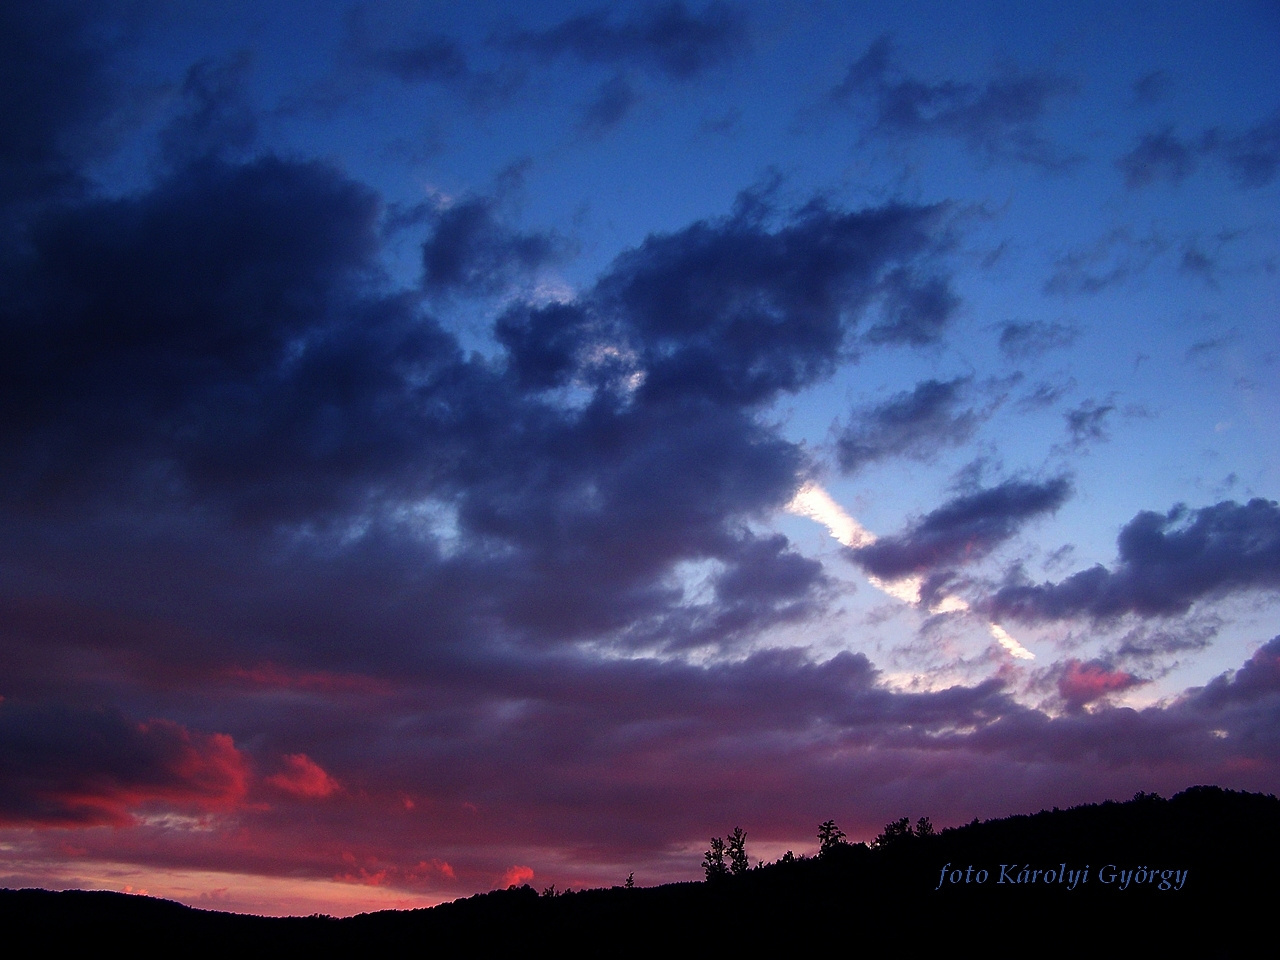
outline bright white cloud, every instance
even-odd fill
[[[852,517],[819,485],[810,481],[800,488],[785,509],[792,514],[808,517],[825,526],[833,538],[848,547],[855,548],[867,546],[876,542],[877,536],[863,527]],[[873,587],[902,602],[917,605],[921,603],[922,577],[910,576],[889,581],[868,574],[867,578]],[[988,623],[991,636],[1015,659],[1034,659],[1035,655],[1021,644],[998,624]],[[935,614],[970,611],[970,605],[962,598],[952,594],[940,596],[929,608],[929,612]]]
[[[845,546],[854,548],[867,546],[875,542],[876,536],[861,526],[819,485],[809,482],[800,488],[785,509],[791,513],[810,518],[827,527],[832,537]]]

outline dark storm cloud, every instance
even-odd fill
[[[584,106],[579,126],[582,131],[591,135],[601,135],[618,124],[624,119],[639,100],[639,96],[625,76],[617,75],[602,83],[593,98]]]
[[[728,565],[707,583],[715,593],[712,599],[701,603],[686,602],[659,617],[633,623],[625,638],[636,647],[674,651],[705,647],[728,648],[775,625],[805,621],[824,609],[829,581],[820,563],[795,553],[784,536],[760,538],[745,536],[730,543],[720,559]]]
[[[1079,328],[1068,323],[1039,321],[1008,321],[1000,326],[999,348],[1008,359],[1025,361],[1033,359],[1053,350],[1069,347],[1078,339],[1080,332]]]
[[[1195,150],[1193,145],[1180,140],[1174,133],[1171,125],[1157,132],[1144,134],[1132,150],[1118,159],[1116,165],[1124,175],[1125,185],[1131,189],[1145,186],[1159,179],[1165,179],[1175,184],[1180,183],[1196,169]]]
[[[161,720],[135,724],[113,711],[60,707],[33,707],[0,702],[0,825],[74,826],[129,825],[136,810],[152,802],[197,812],[233,809],[245,795],[248,772],[246,761],[226,735],[193,734],[177,724]]]
[[[569,55],[588,63],[627,64],[648,68],[683,81],[745,53],[749,42],[746,12],[724,3],[711,3],[698,12],[690,11],[683,2],[678,1],[648,6],[629,19],[617,21],[604,9],[578,16],[541,31],[519,31],[502,38],[501,42],[510,49],[530,52],[546,58]]]
[[[923,338],[944,320],[951,303],[944,281],[920,283],[898,272],[926,262],[943,246],[942,208],[892,204],[850,213],[815,201],[797,210],[772,230],[750,203],[740,203],[736,215],[717,221],[702,221],[676,233],[649,237],[640,247],[620,255],[592,293],[597,310],[632,336],[646,376],[640,390],[646,399],[697,395],[720,403],[757,404],[783,391],[795,391],[831,373],[842,358],[846,335],[878,298],[889,315],[879,337],[888,340]]]
[[[846,473],[855,473],[871,463],[898,456],[924,459],[942,445],[957,446],[971,437],[983,419],[979,411],[972,408],[963,409],[962,405],[971,381],[968,376],[947,381],[927,380],[920,383],[912,390],[898,393],[882,404],[855,411],[836,441],[840,466]]]
[[[1061,477],[1041,483],[1011,480],[997,486],[958,496],[926,515],[899,536],[881,538],[871,545],[850,550],[849,555],[868,573],[886,580],[895,580],[909,575],[933,572],[983,558],[999,545],[1014,536],[1022,524],[1037,516],[1056,511],[1070,495],[1071,487],[1067,478]]]
[[[731,408],[632,405],[625,411],[615,410],[613,401],[601,401],[578,420],[546,425],[538,432],[510,432],[489,455],[494,459],[471,464],[476,473],[458,497],[459,521],[470,535],[507,544],[514,554],[486,579],[486,600],[510,622],[538,638],[557,641],[642,626],[681,600],[664,582],[672,566],[682,561],[713,559],[737,565],[746,546],[731,532],[736,520],[778,509],[795,490],[802,465],[800,451]]]
[[[37,500],[80,495],[128,482],[138,496],[186,494],[225,503],[238,514],[310,515],[361,499],[368,483],[391,487],[422,465],[423,443],[431,433],[427,398],[449,405],[436,390],[459,365],[455,342],[404,298],[377,293],[377,197],[323,165],[290,163],[269,158],[242,167],[205,162],[184,169],[148,192],[122,200],[88,202],[40,219],[31,230],[31,257],[5,276],[3,420],[8,477],[6,496]]]
[[[873,112],[873,129],[892,136],[940,135],[959,139],[976,152],[990,158],[1014,159],[1056,170],[1068,165],[1072,160],[1037,129],[1053,100],[1072,95],[1076,88],[1070,81],[1050,73],[1009,71],[983,83],[943,80],[931,83],[902,73],[895,68],[892,44],[888,37],[881,37],[849,68],[843,80],[829,94],[831,101],[845,104],[857,98],[868,100]]]
[[[1193,511],[1179,505],[1166,514],[1142,512],[1127,524],[1118,536],[1119,562],[1112,570],[1098,565],[1056,583],[1012,583],[1000,589],[987,604],[993,615],[1034,622],[1083,617],[1106,620],[1130,613],[1146,617],[1165,617],[1184,613],[1197,601],[1243,591],[1280,589],[1280,509],[1275,502],[1256,498],[1243,505],[1227,501]]]
[[[438,210],[433,217],[432,233],[423,246],[424,286],[431,293],[458,292],[472,294],[493,294],[501,291],[517,279],[534,274],[538,269],[564,259],[566,243],[554,234],[533,232],[523,233],[509,228],[500,220],[494,201],[486,198],[472,198]]]
[[[583,305],[571,303],[553,303],[541,306],[521,302],[507,310],[495,323],[495,337],[507,352],[511,371],[522,389],[538,390],[561,386],[585,366],[581,353],[587,347],[594,323]],[[618,365],[625,369],[625,365],[619,360]]]
[[[734,601],[768,602],[779,599],[788,600],[806,596],[822,579],[821,564],[790,551],[785,537],[777,535],[766,538],[755,538],[747,540],[739,564],[716,579],[715,588],[719,598]]]
[[[0,73],[0,100],[7,105],[0,113],[0,207],[59,194],[83,184],[79,163],[98,152],[118,89],[110,65],[111,47],[101,39],[92,7],[77,3],[51,2],[34,4],[5,4],[0,11],[0,61],[6,65]]]
[[[828,374],[842,358],[849,334],[887,293],[894,270],[928,263],[943,244],[940,208],[897,205],[847,213],[816,202],[777,217],[761,203],[648,241],[621,255],[575,304],[512,304],[494,327],[505,358],[467,357],[410,292],[391,291],[378,266],[384,238],[378,197],[326,165],[267,158],[239,164],[207,158],[180,167],[134,196],[69,205],[32,221],[26,253],[3,274],[3,502],[29,548],[22,562],[30,574],[94,587],[88,605],[129,610],[172,574],[181,604],[164,613],[158,635],[269,636],[281,660],[318,656],[330,666],[379,668],[408,651],[478,635],[557,643],[602,636],[649,638],[685,602],[670,577],[679,563],[713,561],[722,567],[713,602],[664,642],[721,643],[821,609],[821,571],[772,540],[765,547],[741,535],[742,522],[768,515],[790,500],[806,465],[802,450],[755,420],[759,406]],[[510,230],[489,198],[424,212],[432,231],[423,249],[425,284],[433,291],[489,292],[558,255],[553,238]],[[72,558],[62,547],[56,516],[100,524]],[[746,597],[737,584],[760,581],[766,569],[792,592]],[[384,608],[399,602],[435,610],[428,625],[399,621]],[[582,389],[582,405],[568,406],[543,391],[572,383]],[[64,572],[93,556],[114,558],[95,574]],[[382,641],[364,646],[350,640],[374,623]],[[149,511],[148,536],[132,527],[138,509]],[[277,568],[281,550],[292,558],[288,577]],[[191,656],[208,659],[215,649],[200,643]],[[233,612],[218,597],[241,596]],[[145,637],[126,630],[125,648]]]

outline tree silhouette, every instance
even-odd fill
[[[715,882],[728,876],[728,868],[725,862],[726,847],[723,838],[713,837],[710,842],[710,849],[704,853],[704,869],[707,882]]]
[[[912,836],[912,831],[909,817],[905,816],[887,824],[882,832],[873,842],[873,846],[883,849]]]
[[[819,857],[827,857],[843,844],[846,836],[844,832],[838,828],[834,820],[829,820],[819,825],[818,836],[820,842]]]
[[[920,837],[932,836],[936,834],[930,819],[922,816],[917,821],[915,829],[915,836]]]
[[[745,873],[749,868],[749,861],[745,849],[745,841],[746,835],[741,827],[735,827],[733,831],[728,837],[727,846],[731,872],[736,876]]]

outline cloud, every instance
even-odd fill
[[[630,18],[616,22],[605,9],[573,17],[542,31],[519,31],[502,38],[503,45],[512,50],[530,52],[547,59],[570,55],[586,63],[630,65],[646,68],[676,80],[687,80],[745,53],[749,42],[747,17],[742,9],[722,3],[711,3],[698,12],[691,12],[682,1],[645,6]]]
[[[784,623],[803,622],[822,610],[829,581],[820,562],[804,557],[790,549],[787,538],[777,535],[766,538],[745,537],[732,556],[732,565],[711,579],[714,602],[697,605],[686,604],[654,623],[633,632],[631,639],[638,645],[674,650],[711,646],[728,647],[759,633],[767,627]]]
[[[591,135],[599,136],[621,123],[639,100],[639,96],[625,77],[618,74],[601,84],[592,100],[585,105],[580,123],[580,129]]]
[[[1221,629],[1223,622],[1218,616],[1200,614],[1169,623],[1138,623],[1120,639],[1111,658],[1115,661],[1130,663],[1148,672],[1163,668],[1168,661],[1179,654],[1203,650],[1210,645]]]
[[[114,711],[48,706],[25,706],[7,701],[0,704],[0,824],[32,826],[127,826],[142,810],[151,806],[200,812],[233,810],[245,797],[249,775],[246,760],[226,734],[200,734],[164,719],[135,724]]]
[[[432,217],[432,234],[423,245],[424,285],[430,293],[492,294],[502,291],[518,279],[536,274],[539,269],[562,260],[566,253],[564,241],[551,233],[523,233],[510,229],[499,220],[495,201],[485,198],[473,198],[437,209]]]
[[[1172,125],[1142,135],[1131,151],[1117,159],[1116,165],[1124,175],[1126,186],[1132,189],[1144,187],[1160,179],[1179,184],[1196,170],[1201,157],[1218,161],[1224,164],[1230,177],[1243,189],[1257,189],[1271,184],[1280,168],[1280,114],[1275,114],[1239,132],[1210,127],[1195,139],[1185,140],[1174,135]]]
[[[645,377],[639,394],[651,398],[698,395],[719,402],[757,404],[783,391],[792,392],[829,375],[843,356],[845,338],[880,298],[892,316],[877,338],[915,340],[921,328],[936,325],[937,298],[946,296],[927,282],[922,289],[906,275],[936,255],[945,240],[941,227],[943,208],[891,204],[848,213],[815,200],[793,212],[772,230],[761,210],[743,201],[733,216],[717,221],[702,221],[675,233],[651,236],[640,246],[619,256],[595,287],[591,299],[598,314],[630,335]]]
[[[1031,321],[1011,321],[1000,324],[999,348],[1008,359],[1024,361],[1034,359],[1055,349],[1063,349],[1075,343],[1081,333],[1077,326],[1061,322]]]
[[[1232,329],[1223,334],[1206,338],[1195,342],[1188,347],[1184,355],[1184,362],[1191,363],[1211,361],[1214,356],[1238,341],[1238,331]]]
[[[80,167],[83,162],[98,154],[106,139],[106,129],[122,93],[112,66],[113,44],[104,40],[98,10],[76,3],[7,4],[0,14],[0,59],[7,65],[0,80],[0,97],[13,107],[0,114],[0,214],[6,207],[73,195],[85,186]]]
[[[1167,243],[1157,236],[1135,237],[1126,227],[1111,230],[1092,245],[1069,251],[1055,260],[1054,271],[1044,285],[1044,293],[1061,295],[1082,294],[1096,294],[1112,286],[1121,284],[1144,271],[1167,247]]]
[[[1069,439],[1070,449],[1078,450],[1091,442],[1102,442],[1110,439],[1106,427],[1106,420],[1115,409],[1114,404],[1100,404],[1092,400],[1086,400],[1077,407],[1064,413]]]
[[[1271,706],[1269,717],[1264,713],[1256,718],[1270,728],[1269,742],[1275,743],[1280,732],[1280,725],[1274,707],[1280,698],[1280,636],[1276,636],[1261,646],[1240,669],[1232,674],[1220,675],[1187,698],[1190,706],[1207,711],[1236,706]]]
[[[1018,409],[1024,412],[1051,407],[1075,387],[1075,382],[1073,378],[1060,378],[1053,381],[1043,381],[1037,384],[1033,391],[1019,399],[1017,403]]]
[[[1205,150],[1220,154],[1236,184],[1247,189],[1261,188],[1271,183],[1280,169],[1280,112],[1237,134],[1227,133],[1214,129],[1207,132],[1203,139]]]
[[[128,197],[71,204],[36,220],[23,259],[6,265],[2,416],[5,514],[48,548],[26,556],[48,574],[69,561],[49,523],[103,519],[96,555],[116,558],[87,581],[130,607],[137,586],[222,557],[220,570],[175,591],[160,633],[222,622],[217,596],[257,597],[246,636],[274,635],[281,667],[348,671],[487,630],[551,645],[593,638],[650,644],[664,623],[673,644],[737,642],[771,623],[820,611],[824,578],[783,546],[741,536],[742,523],[769,515],[792,499],[806,463],[802,449],[756,419],[758,408],[829,375],[881,296],[886,275],[934,257],[941,242],[941,208],[893,204],[849,213],[817,202],[777,215],[762,204],[648,240],[620,256],[572,304],[511,303],[493,329],[502,354],[468,357],[411,292],[390,292],[378,266],[384,241],[378,197],[326,165],[265,156],[243,164],[202,157]],[[474,291],[542,262],[551,241],[503,226],[492,201],[476,199],[436,211],[423,262],[429,289]],[[670,587],[677,565],[705,561],[724,565],[714,605],[701,609]],[[376,583],[376,594],[435,609],[429,625],[409,628],[361,593]],[[797,588],[786,595],[749,597],[732,587],[764,570]],[[365,649],[338,638],[384,623],[386,642]],[[129,531],[140,508],[165,535],[150,541]],[[289,574],[281,577],[273,559],[288,543]],[[573,384],[580,404],[547,391]],[[333,638],[317,647],[307,630]],[[284,603],[293,621],[269,610]]]
[[[1264,753],[1280,741],[1280,681],[1276,668],[1280,646],[1279,637],[1263,645],[1240,670],[1223,674],[1201,688],[1191,688],[1171,703],[1136,710],[1099,704],[1092,711],[1074,710],[1052,720],[1038,711],[1007,713],[1000,723],[988,725],[968,739],[968,748],[1000,757],[1005,764],[1028,765],[1067,763],[1078,766],[1080,776],[1089,776],[1088,768],[1098,764],[1110,770],[1125,769],[1148,780],[1168,776],[1185,778],[1185,764],[1192,763],[1211,771],[1214,779],[1229,778],[1231,769],[1249,769],[1261,774],[1260,785],[1273,775],[1269,762],[1258,766]],[[1110,683],[1126,683],[1100,665],[1094,673],[1086,663],[1077,668],[1094,677],[1083,686],[1086,694]]]
[[[1135,103],[1144,106],[1151,106],[1163,100],[1167,95],[1172,82],[1165,70],[1155,70],[1143,75],[1132,83]]]
[[[499,888],[504,889],[513,886],[519,886],[533,879],[536,874],[532,868],[520,865],[513,865],[504,872],[498,882]]]
[[[284,768],[281,772],[266,778],[265,783],[284,793],[299,799],[320,799],[330,796],[341,788],[340,784],[304,753],[285,755],[284,760]]]
[[[1009,617],[1030,623],[1084,617],[1103,622],[1130,613],[1145,617],[1166,617],[1186,613],[1195,602],[1239,592],[1280,589],[1280,509],[1275,502],[1256,498],[1243,505],[1229,500],[1193,511],[1179,505],[1165,514],[1143,511],[1126,524],[1118,536],[1119,562],[1110,570],[1099,564],[1057,583],[1011,583],[998,590],[985,607],[1000,619]]]
[[[897,268],[887,275],[883,283],[883,318],[866,332],[865,339],[872,344],[902,344],[916,346],[925,346],[939,341],[960,303],[960,299],[953,291],[948,278],[939,276],[919,276],[915,271],[905,268]]]
[[[1180,272],[1200,276],[1210,287],[1216,287],[1217,283],[1216,278],[1217,261],[1214,257],[1204,252],[1195,241],[1188,241],[1184,246],[1178,268]]]
[[[1133,674],[1115,669],[1104,662],[1096,660],[1085,662],[1073,658],[1058,665],[1055,671],[1057,691],[1069,710],[1075,712],[1110,695],[1122,692],[1147,682]]]
[[[3,419],[8,477],[3,497],[32,503],[130,489],[129,496],[218,501],[239,516],[320,515],[363,496],[361,484],[413,474],[425,426],[422,400],[447,369],[460,363],[455,342],[405,298],[377,292],[377,197],[325,166],[264,158],[243,166],[203,160],[128,200],[87,202],[46,216],[33,227],[29,258],[1,280],[8,291],[27,290],[20,313],[6,316]]]
[[[826,526],[831,535],[850,550],[850,556],[856,557],[879,542],[879,538],[864,528],[851,517],[817,484],[810,482],[803,486],[786,508],[788,512],[810,518]],[[868,572],[868,580],[875,588],[905,603],[925,605],[932,614],[968,613],[971,607],[963,598],[946,592],[946,581],[950,578],[947,571],[927,581],[920,573],[910,572],[887,580]],[[988,621],[987,626],[991,636],[1015,659],[1035,659],[1034,655],[999,625]]]
[[[921,459],[929,458],[941,445],[958,446],[971,438],[984,416],[974,408],[960,409],[971,381],[968,376],[947,381],[929,380],[920,382],[914,389],[896,394],[882,404],[856,411],[836,440],[838,458],[842,471],[855,473],[872,463],[899,456]]]
[[[257,116],[244,97],[244,81],[252,63],[247,52],[227,61],[201,60],[189,68],[181,88],[181,110],[159,134],[160,146],[166,162],[173,167],[181,167],[195,160],[206,158],[226,159],[244,156],[256,140],[258,133]]]
[[[402,84],[431,84],[461,92],[472,106],[487,107],[506,98],[523,81],[520,72],[504,66],[492,71],[480,70],[473,66],[466,52],[454,38],[436,31],[425,30],[413,23],[397,22],[395,11],[373,8],[383,17],[370,24],[370,7],[359,5],[351,8],[346,17],[345,51],[350,62],[366,70],[389,76]]]
[[[1056,511],[1070,494],[1070,482],[1060,477],[1041,483],[1011,480],[993,487],[958,496],[927,514],[898,537],[881,537],[873,543],[853,550],[852,557],[867,573],[891,581],[914,575],[930,574],[942,569],[978,560],[1015,535],[1022,523],[1041,514]]]
[[[512,306],[496,320],[494,330],[496,339],[506,350],[510,367],[521,388],[535,390],[561,386],[589,365],[584,353],[588,350],[594,323],[584,307],[578,304],[559,302],[542,305],[521,302]],[[616,368],[618,373],[631,372],[622,354],[618,353],[601,366]]]
[[[1159,131],[1142,135],[1137,144],[1130,152],[1117,159],[1116,166],[1123,173],[1126,186],[1131,189],[1147,186],[1159,179],[1164,179],[1174,184],[1180,183],[1196,169],[1195,151],[1192,145],[1181,140],[1174,134],[1172,126],[1168,126]]]
[[[929,82],[903,73],[895,68],[892,43],[888,37],[880,37],[849,68],[843,80],[828,93],[831,101],[842,105],[861,98],[871,107],[873,129],[884,135],[903,137],[934,135],[959,139],[971,150],[989,159],[1010,159],[1059,170],[1073,160],[1037,129],[1055,99],[1071,96],[1075,91],[1074,83],[1048,72],[1023,72],[1011,69],[982,83],[947,80]]]
[[[383,70],[403,82],[455,82],[467,78],[470,73],[465,56],[457,44],[450,38],[437,34],[419,35],[413,42],[394,47],[362,50],[362,59],[370,66]]]
[[[846,547],[860,547],[874,542],[877,538],[863,527],[832,499],[825,489],[810,481],[801,487],[786,508],[791,513],[808,517],[825,526],[833,537]]]

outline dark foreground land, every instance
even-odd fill
[[[382,912],[350,918],[263,918],[196,910],[170,901],[102,892],[0,891],[0,928],[9,944],[29,943],[34,948],[123,946],[148,955],[242,949],[302,949],[327,956],[387,950],[486,956],[540,945],[567,956],[638,956],[661,952],[756,955],[801,949],[851,956],[916,955],[1018,957],[1274,956],[1280,892],[1280,799],[1198,786],[1166,800],[1153,795],[979,823],[922,836],[902,822],[875,845],[829,843],[820,857],[791,859],[707,882],[539,896],[530,886],[497,891],[423,910]]]

